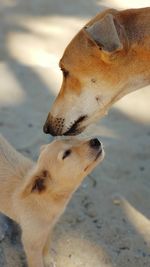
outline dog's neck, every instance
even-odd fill
[[[127,81],[126,88],[123,89],[127,92],[125,94],[130,93],[128,92],[134,91],[150,84],[150,14],[149,9],[145,9],[143,14],[143,8],[139,13],[139,10],[135,9],[136,10],[132,9],[130,11],[128,10],[123,11],[119,14],[121,22],[122,23],[126,33],[129,44],[129,46],[128,51],[126,56],[129,60],[128,61],[128,70],[130,74],[131,78]]]

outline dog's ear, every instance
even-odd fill
[[[33,174],[33,176],[31,176],[31,177],[25,185],[22,193],[22,196],[25,197],[28,195],[33,193],[40,194],[46,191],[48,183],[50,182],[51,178],[51,177],[50,173],[46,170],[43,170],[38,173]]]
[[[119,22],[112,14],[106,14],[101,20],[97,21],[91,25],[85,27],[84,29],[89,36],[92,41],[94,41],[99,48],[99,49],[109,53],[112,53],[123,49],[123,38],[125,34],[124,28]]]

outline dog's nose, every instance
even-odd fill
[[[43,132],[46,134],[50,133],[49,132],[49,127],[47,123],[45,123],[43,127]]]
[[[57,136],[57,133],[55,131],[47,121],[43,127],[43,132],[46,134],[51,134],[53,136]]]
[[[93,138],[95,139],[92,139],[89,141],[90,147],[97,149],[100,148],[101,144],[99,140],[97,138]]]

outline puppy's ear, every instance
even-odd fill
[[[46,183],[49,176],[49,174],[47,170],[44,170],[36,176],[35,177],[35,178],[31,186],[31,192],[41,193],[42,192],[46,190]]]
[[[99,48],[101,50],[105,52],[110,53],[118,51],[123,49],[123,45],[124,41],[123,42],[123,37],[125,37],[125,33],[124,28],[116,18],[111,14],[106,14],[101,20],[97,21],[91,25],[89,26],[85,26],[85,28],[84,29],[89,36],[96,44]]]
[[[38,173],[34,174],[31,177],[25,185],[22,193],[22,196],[25,197],[30,194],[37,193],[35,194],[40,194],[46,191],[49,181],[50,183],[51,178],[50,174],[47,170],[43,170]]]

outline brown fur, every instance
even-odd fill
[[[51,261],[49,251],[50,235],[53,227],[65,209],[66,206],[75,190],[79,187],[84,178],[104,157],[104,153],[102,149],[102,152],[97,160],[97,154],[101,151],[101,146],[96,149],[91,147],[89,141],[74,141],[74,143],[70,141],[55,141],[50,144],[42,146],[40,155],[36,164],[19,153],[0,135],[0,211],[14,220],[21,226],[22,232],[22,240],[26,254],[29,267],[51,267]],[[68,156],[64,158],[64,153],[68,150],[72,151]],[[71,175],[70,174],[70,169],[72,170]]]
[[[105,115],[111,106],[119,99],[125,95],[146,85],[150,84],[150,8],[132,9],[120,11],[112,9],[109,9],[99,14],[86,24],[73,39],[67,47],[60,62],[60,66],[62,70],[68,73],[63,79],[62,87],[53,105],[45,123],[44,128],[45,133],[49,133],[53,135],[57,135],[70,134],[75,135],[81,132],[91,123]],[[73,127],[72,134],[69,130],[81,116],[86,116],[86,119],[78,124],[75,129]],[[59,118],[59,123],[56,124],[57,118]]]

